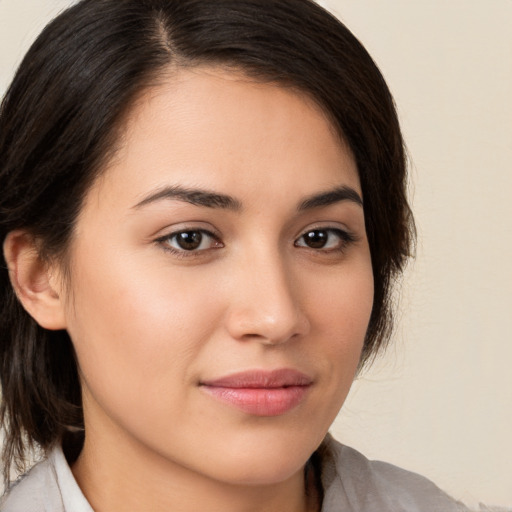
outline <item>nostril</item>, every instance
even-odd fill
[[[261,313],[258,309],[247,308],[242,310],[233,311],[227,321],[227,328],[231,336],[240,341],[250,342],[251,341],[266,345],[278,345],[296,340],[309,331],[309,324],[305,315],[297,311],[290,312],[286,315],[266,315]]]

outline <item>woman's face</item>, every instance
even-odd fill
[[[74,343],[81,372],[88,441],[157,458],[169,466],[227,483],[276,483],[298,473],[323,438],[344,401],[354,377],[372,307],[373,279],[357,170],[351,152],[341,143],[322,111],[313,102],[288,88],[253,82],[243,76],[218,69],[200,68],[181,71],[166,83],[147,91],[130,113],[118,153],[87,194],[70,247],[71,268],[70,295],[62,292],[68,331]]]

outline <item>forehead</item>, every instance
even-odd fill
[[[291,176],[298,194],[309,195],[312,188],[329,188],[343,183],[361,191],[356,166],[351,152],[323,111],[309,96],[294,89],[274,84],[257,82],[239,72],[209,67],[176,70],[157,85],[144,91],[126,116],[117,153],[103,174],[100,182],[114,184],[118,194],[123,190],[142,197],[147,189],[168,186],[170,181],[178,180],[181,185],[228,189],[238,196],[273,190],[288,185]]]

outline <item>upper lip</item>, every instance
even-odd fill
[[[262,370],[253,370],[240,372],[214,379],[202,381],[201,385],[213,387],[240,388],[278,388],[296,386],[307,386],[312,384],[312,378],[304,373],[294,369],[285,368],[270,371]]]

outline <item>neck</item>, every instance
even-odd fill
[[[72,468],[75,478],[95,512],[118,512],[138,510],[149,510],[156,512],[172,510],[183,512],[202,510],[213,512],[283,512],[315,512],[319,510],[317,503],[318,497],[314,489],[314,476],[310,475],[308,486],[310,490],[307,494],[303,468],[285,481],[262,485],[238,485],[215,480],[167,459],[130,440],[117,437],[115,444],[92,434],[86,437],[82,452]]]

